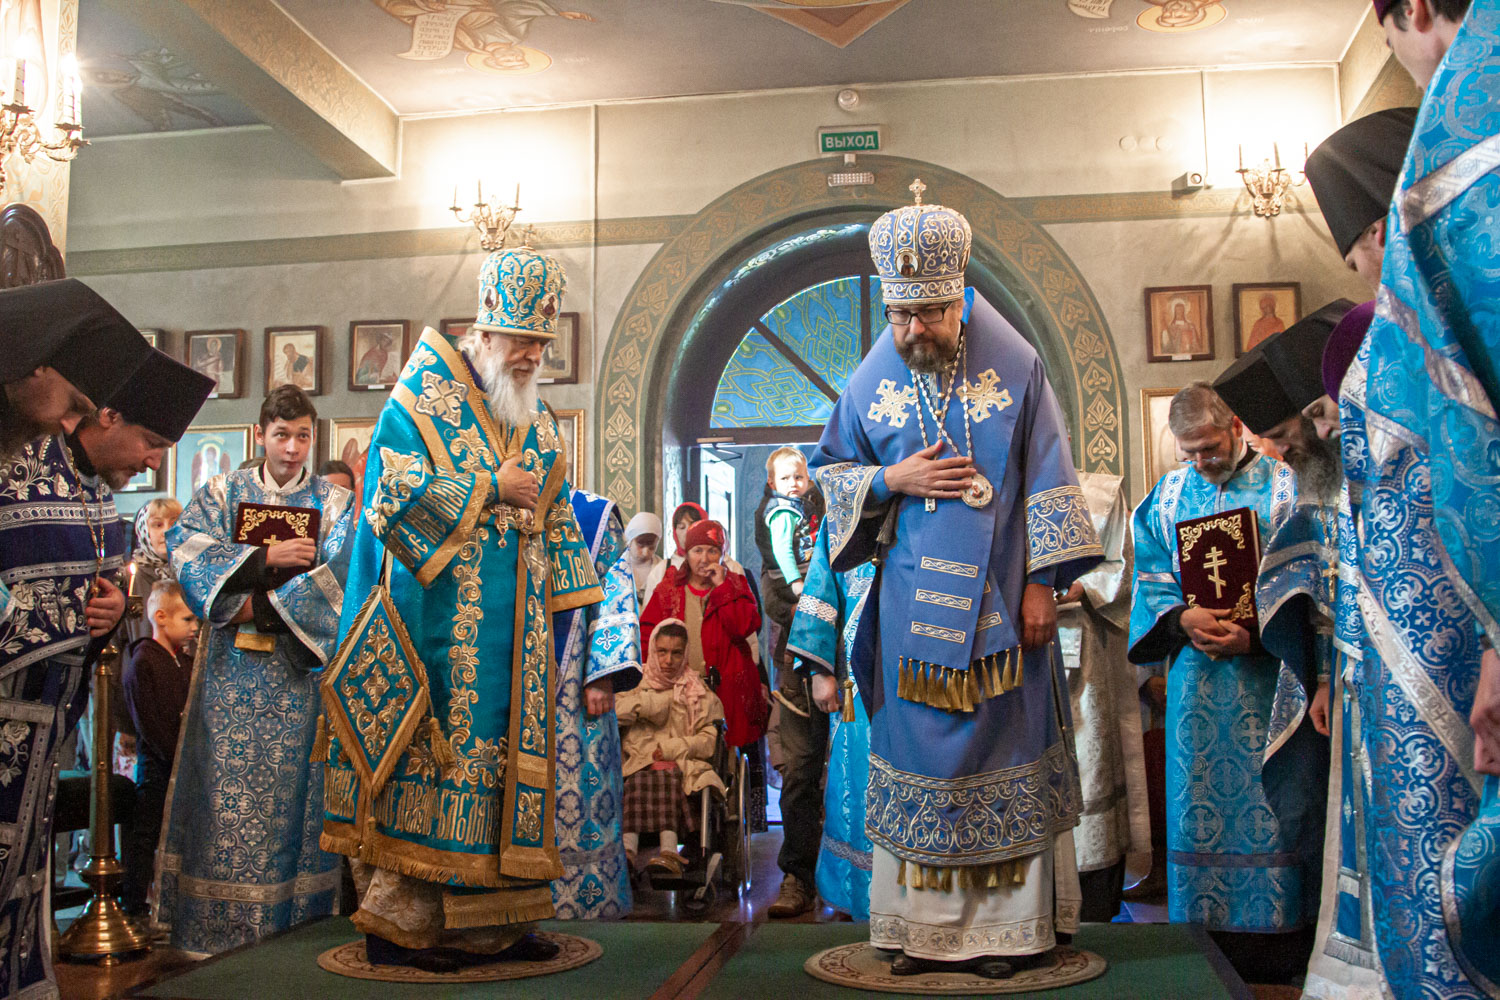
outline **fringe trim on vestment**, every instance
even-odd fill
[[[322,850],[347,856],[380,868],[434,883],[482,888],[497,888],[513,881],[507,876],[497,874],[489,875],[478,874],[471,868],[461,868],[414,859],[397,848],[388,848],[379,844],[362,844],[357,834],[330,833],[326,827],[319,837],[319,845]]]
[[[956,669],[909,658],[900,658],[897,694],[901,699],[949,711],[972,712],[983,702],[1022,685],[1024,667],[1021,648],[1015,647],[974,661],[967,669]]]
[[[459,762],[456,754],[449,739],[444,735],[440,724],[435,716],[429,716],[427,723],[429,744],[435,763],[446,775],[458,766]]]
[[[1024,884],[1026,867],[1029,857],[976,866],[929,867],[898,858],[897,884],[915,890],[932,890],[951,892],[956,885],[959,890],[980,888],[985,889],[1020,886]]]
[[[325,714],[319,714],[316,721],[315,738],[309,758],[309,763],[327,763],[330,749],[330,737]]]
[[[522,888],[500,888],[480,893],[444,893],[443,900],[445,927],[450,930],[513,924],[549,919],[556,915],[549,882]]]

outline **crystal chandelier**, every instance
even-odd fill
[[[31,163],[40,153],[57,162],[71,161],[88,142],[82,138],[80,102],[81,82],[75,56],[70,53],[65,57],[62,75],[63,91],[57,106],[56,120],[53,126],[56,135],[46,135],[35,119],[40,109],[27,102],[36,99],[36,82],[28,67],[29,59],[18,53],[14,59],[4,61],[14,64],[13,86],[0,109],[0,191],[8,180],[3,163],[12,156],[19,156],[23,162]]]

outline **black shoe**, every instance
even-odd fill
[[[512,945],[500,952],[487,957],[485,961],[518,962],[545,962],[556,958],[560,951],[560,945],[533,932],[528,933]]]
[[[897,976],[912,976],[937,971],[940,966],[947,964],[908,955],[904,953],[897,953],[891,962],[891,974]]]
[[[1005,980],[1013,977],[1018,970],[1011,959],[990,956],[978,959],[970,963],[967,970],[980,977],[993,980]]]
[[[451,974],[462,968],[458,961],[446,954],[447,949],[408,949],[376,935],[370,934],[366,936],[367,960],[374,965],[394,965],[405,966],[436,974]]]

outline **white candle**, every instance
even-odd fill
[[[20,105],[25,105],[26,89],[26,60],[19,56],[16,60],[16,67],[13,90],[12,103]]]

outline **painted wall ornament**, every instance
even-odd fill
[[[1077,16],[1090,19],[1105,19],[1109,17],[1114,0],[1067,0],[1068,9]]]
[[[101,66],[88,67],[84,70],[90,84],[102,91],[154,131],[168,131],[181,126],[178,119],[186,119],[189,127],[218,127],[227,124],[212,111],[188,99],[218,96],[223,92],[176,54],[165,48],[155,48],[131,54],[115,53],[110,57],[113,62],[130,66],[130,70]]]
[[[541,17],[556,17],[568,20],[592,22],[597,19],[587,13],[561,9],[549,0],[373,0],[382,10],[412,26],[412,40],[409,50],[398,54],[401,58],[423,61],[444,59],[457,47],[466,52],[466,63],[473,69],[504,75],[524,75],[543,71],[553,63],[550,55],[524,44],[534,21]]]
[[[1165,33],[1180,33],[1207,29],[1223,21],[1227,15],[1227,9],[1217,0],[1143,0],[1149,7],[1137,16],[1137,25],[1148,30]]]

